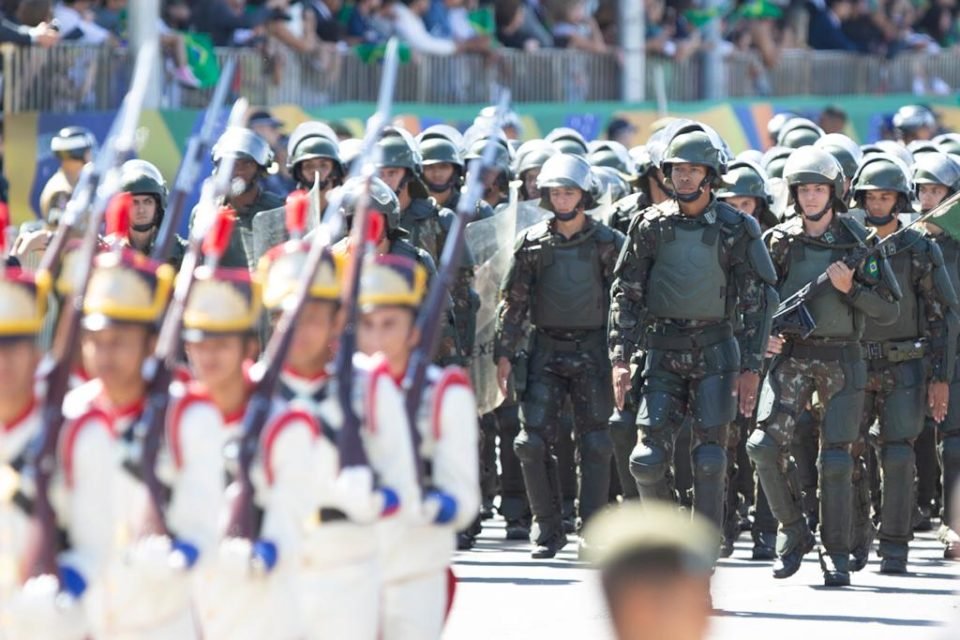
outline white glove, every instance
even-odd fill
[[[82,640],[88,636],[88,627],[86,617],[81,603],[68,594],[59,592],[58,579],[50,574],[29,579],[21,590],[12,598],[8,610],[6,637],[10,640]]]
[[[132,545],[110,573],[109,590],[106,602],[118,627],[135,629],[147,627],[172,619],[190,606],[188,573],[182,555],[174,547],[170,538],[158,535],[141,538]]]
[[[378,521],[383,510],[383,498],[379,491],[374,489],[374,479],[372,469],[364,466],[342,468],[338,476],[334,487],[336,503],[352,521],[361,524],[368,524]]]

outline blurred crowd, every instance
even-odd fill
[[[272,39],[300,53],[310,53],[329,45],[379,44],[396,34],[412,49],[426,53],[487,52],[499,46],[516,49],[570,48],[594,52],[616,51],[620,38],[617,0],[163,0],[161,18],[168,47],[175,48],[176,33],[193,32],[209,34],[215,46],[253,46]],[[955,46],[958,38],[958,0],[732,0],[713,10],[691,0],[644,0],[648,54],[683,60],[704,47],[700,28],[718,15],[722,20],[723,46],[730,50],[756,49],[767,66],[773,66],[781,50],[804,47],[891,56],[904,51],[934,51]],[[4,0],[0,40],[51,47],[61,41],[99,43],[124,41],[128,0]]]

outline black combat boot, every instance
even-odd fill
[[[849,555],[845,554],[828,554],[822,547],[819,551],[820,563],[824,578],[824,585],[828,587],[841,587],[850,585],[849,560]]]
[[[777,579],[785,579],[795,574],[799,569],[802,563],[803,557],[815,547],[815,539],[813,535],[806,526],[805,521],[801,520],[800,524],[802,531],[799,536],[799,540],[788,552],[779,554],[773,566],[773,577]]]

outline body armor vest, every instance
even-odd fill
[[[691,223],[677,220],[672,225],[664,224],[659,233],[659,242],[655,261],[648,276],[648,310],[655,318],[710,321],[720,321],[727,318],[727,272],[720,258],[720,242],[718,225],[705,226],[698,222]]]
[[[899,313],[896,320],[893,324],[883,326],[868,317],[865,322],[863,340],[879,342],[916,339],[921,336],[920,321],[922,314],[922,303],[913,284],[913,266],[912,254],[917,244],[923,241],[908,237],[904,240],[911,246],[897,247],[892,255],[887,255],[887,259],[900,285],[902,295],[899,301]]]
[[[788,261],[788,275],[781,288],[781,300],[786,299],[810,282],[818,278],[830,265],[843,257],[845,247],[832,247],[818,243],[808,242],[798,238],[790,245]],[[853,308],[844,301],[841,293],[831,286],[808,301],[808,308],[817,325],[811,337],[822,338],[840,338],[856,340],[858,335]]]
[[[602,329],[606,324],[608,304],[608,294],[603,284],[598,248],[594,237],[595,227],[569,243],[559,239],[545,239],[539,250],[539,269],[535,301],[533,305],[533,323],[537,328],[546,329],[577,330]]]

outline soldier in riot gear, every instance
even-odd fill
[[[866,369],[859,342],[867,318],[889,323],[897,318],[899,290],[894,275],[881,255],[868,258],[862,265],[848,266],[843,260],[872,241],[866,229],[851,217],[838,214],[847,208],[842,198],[843,172],[835,157],[822,150],[805,146],[790,156],[784,171],[797,215],[773,229],[764,237],[777,272],[777,286],[782,300],[786,300],[826,271],[830,282],[806,301],[815,324],[810,334],[792,327],[774,327],[767,353],[773,357],[760,399],[757,430],[748,438],[747,449],[774,515],[780,523],[774,578],[787,578],[798,571],[804,555],[814,548],[815,540],[805,519],[796,466],[790,454],[796,423],[815,391],[824,407],[819,459],[820,491],[821,565],[826,586],[848,586],[851,523],[853,458],[850,450],[857,437],[857,424],[863,410]]]
[[[81,170],[91,159],[96,148],[96,139],[91,131],[81,126],[72,126],[61,129],[51,140],[50,147],[51,152],[60,163],[60,168],[45,184],[39,199],[41,217],[50,223],[55,224],[79,179]]]
[[[914,163],[923,155],[929,153],[937,153],[941,151],[937,144],[930,140],[915,140],[907,145],[906,146],[907,150],[912,156]]]
[[[607,425],[612,405],[610,387],[603,378],[610,373],[605,347],[605,329],[608,294],[623,236],[585,215],[596,195],[589,164],[580,157],[559,153],[544,164],[538,179],[542,207],[554,213],[554,218],[531,227],[517,239],[513,259],[502,286],[494,353],[501,390],[506,394],[514,357],[525,337],[524,325],[529,322],[533,331],[531,354],[526,379],[517,382],[525,388],[520,396],[521,432],[513,444],[520,461],[535,525],[533,558],[552,558],[567,542],[562,523],[560,483],[555,448],[564,400],[569,397],[572,406],[580,456],[579,516],[584,523],[608,500],[612,448]]]
[[[600,197],[604,197],[609,196],[609,203],[616,203],[631,194],[630,186],[624,175],[614,168],[607,166],[593,166],[592,170],[598,189]]]
[[[504,137],[498,135],[494,139],[496,144],[493,168],[487,170],[483,178],[485,190],[481,200],[486,203],[495,211],[509,202],[509,183],[512,177],[511,167],[513,162],[512,153]],[[476,140],[471,144],[464,157],[465,163],[481,157],[487,144],[488,137],[483,137]]]
[[[769,178],[782,178],[785,165],[787,160],[794,150],[788,147],[779,146],[775,146],[764,152],[761,163],[761,167],[767,174]]]
[[[588,144],[582,135],[577,131],[568,127],[558,127],[548,133],[545,140],[551,143],[562,153],[580,156],[586,158],[589,153]]]
[[[130,214],[129,244],[136,250],[146,255],[151,255],[158,231],[163,221],[168,193],[166,182],[156,166],[144,160],[128,160],[121,168],[120,190],[131,194],[133,198]],[[168,260],[174,266],[178,268],[186,249],[186,242],[181,238],[177,237]]]
[[[863,158],[863,154],[859,146],[851,139],[843,134],[833,133],[825,135],[814,143],[815,147],[830,153],[840,163],[845,179],[844,200],[848,201],[850,196],[849,191],[853,176],[856,172]]]
[[[921,434],[926,408],[938,422],[947,414],[950,382],[955,361],[956,319],[949,311],[958,302],[939,247],[914,228],[896,235],[883,252],[896,276],[902,292],[899,315],[894,323],[881,323],[868,317],[861,340],[868,368],[865,402],[859,437],[854,446],[855,505],[851,570],[861,570],[866,564],[874,533],[871,519],[868,481],[862,459],[869,439],[876,442],[883,481],[880,526],[881,573],[902,574],[907,570],[908,543],[912,538],[912,518],[914,510],[915,439]],[[854,177],[852,188],[856,202],[866,213],[866,221],[882,240],[902,227],[897,214],[910,211],[914,188],[904,166],[894,157],[879,154],[866,159]],[[931,377],[927,385],[927,366]]]
[[[945,559],[960,559],[960,535],[948,524],[956,520],[953,510],[955,492],[960,472],[960,379],[956,364],[950,388],[950,400],[946,417],[938,423],[928,411],[923,431],[916,443],[918,482],[918,503],[922,522],[928,519],[935,509],[930,505],[936,501],[936,475],[939,461],[941,486],[943,491],[941,523],[937,538],[945,545]],[[938,205],[946,198],[954,195],[960,186],[960,165],[948,154],[929,154],[918,162],[914,169],[914,180],[921,213],[925,213]],[[941,249],[945,265],[955,289],[960,288],[960,242],[932,221],[926,223],[929,235]]]
[[[514,176],[521,181],[519,197],[523,200],[532,200],[540,197],[537,187],[537,178],[544,163],[551,157],[560,152],[551,143],[541,139],[525,142],[517,149],[511,169]]]
[[[935,116],[929,108],[919,105],[906,105],[899,108],[893,117],[892,122],[895,133],[904,146],[916,140],[931,140],[936,133],[937,124]]]
[[[325,206],[328,191],[340,185],[345,178],[345,173],[339,151],[339,143],[333,130],[325,124],[318,122],[307,122],[298,126],[290,136],[287,147],[287,169],[296,183],[295,188],[310,191],[319,178],[320,201],[321,211]]]
[[[779,137],[780,132],[789,121],[800,116],[791,112],[781,112],[776,114],[768,121],[767,130],[770,140],[775,144]]]
[[[226,203],[236,211],[236,224],[228,247],[219,264],[224,267],[235,267],[246,266],[252,270],[256,268],[258,257],[253,245],[253,219],[258,213],[283,206],[283,197],[264,190],[261,182],[266,175],[277,170],[273,152],[267,142],[248,129],[233,126],[224,132],[211,150],[215,171],[219,170],[222,159],[233,157],[233,182],[230,195],[226,199]]]
[[[715,191],[720,185],[729,157],[726,145],[710,127],[699,123],[680,122],[671,126],[661,167],[674,200],[651,207],[634,218],[627,242],[618,262],[612,294],[609,334],[615,396],[619,408],[631,387],[631,357],[642,344],[647,347],[640,401],[637,416],[638,437],[629,466],[643,500],[675,500],[671,483],[674,442],[688,414],[692,425],[693,508],[720,526],[722,520],[726,479],[726,432],[739,410],[749,416],[755,404],[765,343],[776,298],[772,288],[776,275],[761,241],[761,229],[755,220],[716,200]]]
[[[612,168],[622,175],[625,180],[631,182],[636,179],[636,166],[627,149],[621,144],[615,141],[607,140],[602,140],[589,143],[590,152],[586,160],[594,167],[602,166]]]
[[[960,155],[960,134],[951,132],[938,135],[933,140],[942,152],[954,155]]]
[[[779,146],[787,147],[793,149],[797,149],[803,146],[813,145],[817,140],[825,135],[822,129],[815,123],[805,118],[796,117],[791,119],[780,129],[776,143]]]
[[[721,557],[727,557],[733,553],[733,546],[741,530],[741,509],[748,505],[754,505],[755,515],[751,530],[754,543],[753,559],[773,559],[775,555],[775,544],[777,523],[770,510],[761,487],[755,487],[753,480],[753,469],[746,452],[746,440],[755,427],[755,418],[740,414],[729,429],[727,443],[727,467],[728,487],[723,529],[724,541],[721,547]],[[728,165],[728,171],[724,176],[725,185],[717,193],[717,198],[742,212],[755,218],[764,232],[780,223],[770,208],[773,198],[768,188],[766,174],[759,166],[749,161],[738,160]],[[738,494],[742,494],[745,502],[741,505]]]

